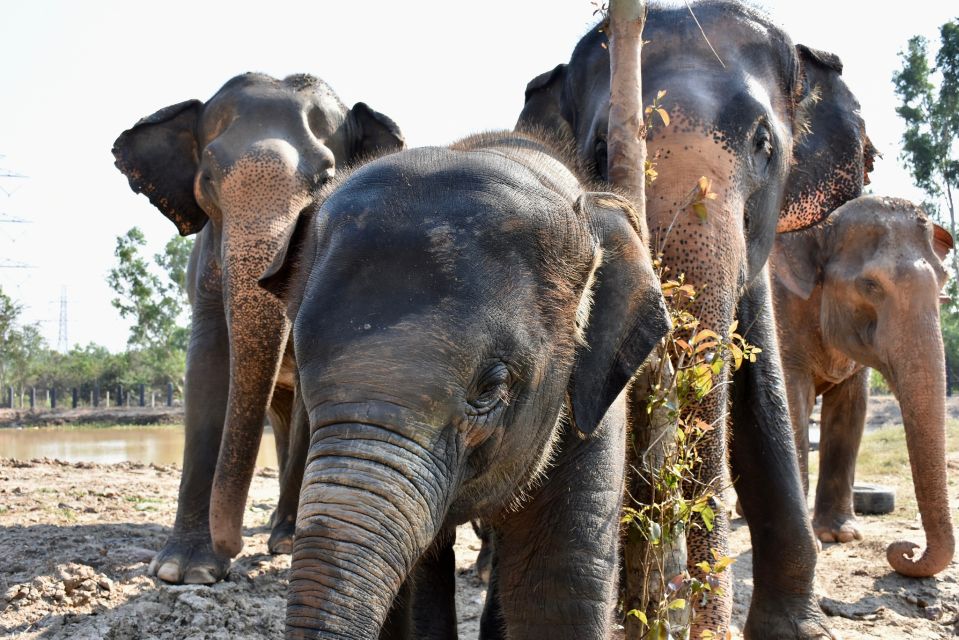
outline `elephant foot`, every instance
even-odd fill
[[[176,584],[213,584],[225,578],[230,566],[230,559],[221,557],[214,553],[211,541],[208,536],[201,540],[191,539],[187,536],[179,536],[173,535],[151,561],[148,572],[167,583]]]
[[[822,542],[831,543],[835,542],[844,543],[863,539],[863,534],[858,521],[853,515],[840,513],[822,514],[817,513],[813,520],[813,527],[816,538]]]
[[[268,549],[270,553],[276,555],[292,553],[294,533],[295,529],[295,514],[286,516],[281,516],[277,510],[271,518],[272,527],[271,534],[268,541]]]
[[[472,520],[471,525],[474,532],[481,542],[481,547],[475,562],[475,569],[478,576],[484,585],[488,585],[490,579],[492,566],[493,544],[490,528],[478,520]]]
[[[785,596],[761,595],[757,589],[754,593],[743,634],[747,640],[757,640],[800,639],[804,640],[821,639],[837,640],[827,625],[825,617],[812,595],[802,596],[791,595]]]

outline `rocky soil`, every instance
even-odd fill
[[[179,468],[128,463],[112,465],[71,464],[50,460],[21,461],[0,459],[0,636],[19,638],[133,639],[282,638],[289,556],[271,556],[266,552],[267,520],[276,504],[276,470],[260,469],[255,477],[246,514],[246,547],[225,581],[212,587],[166,585],[147,575],[149,560],[168,535],[174,517]],[[885,544],[901,538],[924,542],[918,520],[898,510],[887,517],[864,517],[866,541],[842,545],[826,545],[820,557],[816,589],[833,629],[843,638],[928,639],[959,636],[959,566],[955,562],[935,579],[913,580],[896,575],[885,562]],[[468,526],[460,529],[457,547],[460,638],[476,638],[484,590],[471,566],[480,546]],[[733,520],[736,626],[744,623],[752,587],[749,536],[743,519]],[[959,452],[950,452],[950,474],[959,474]]]

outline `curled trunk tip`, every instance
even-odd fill
[[[915,557],[915,553],[921,546],[911,541],[901,540],[891,543],[887,548],[887,560],[892,568],[899,574],[909,577],[921,578],[933,576],[949,566],[954,554],[954,543],[947,545],[938,544],[935,548],[927,547],[920,556]]]

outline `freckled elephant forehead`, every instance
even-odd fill
[[[541,176],[525,165],[503,154],[487,150],[465,152],[439,148],[423,148],[398,153],[362,167],[341,184],[323,204],[322,215],[329,220],[331,226],[354,226],[358,229],[378,228],[380,233],[413,235],[426,234],[432,238],[434,246],[442,245],[444,235],[436,229],[445,229],[445,236],[461,243],[461,251],[492,250],[506,242],[507,238],[490,235],[493,230],[515,233],[514,241],[545,232],[561,218],[564,226],[578,221],[571,205],[573,198],[544,187]]]
[[[331,131],[336,129],[344,120],[347,108],[326,83],[315,77],[303,75],[291,76],[282,81],[262,74],[245,74],[234,78],[223,86],[207,103],[204,112],[202,128],[208,131],[221,129],[224,125],[238,118],[261,120],[252,124],[267,125],[275,118],[284,116],[295,117],[310,114],[311,118],[321,120],[315,124],[325,125]]]

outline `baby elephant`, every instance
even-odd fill
[[[940,329],[939,294],[947,276],[940,262],[953,243],[947,231],[931,223],[918,206],[900,199],[864,195],[838,208],[825,223],[806,231],[778,235],[772,258],[776,315],[791,416],[805,484],[808,489],[808,420],[817,396],[822,395],[820,470],[815,502],[814,529],[821,540],[842,542],[863,538],[851,506],[855,465],[864,425],[868,391],[868,366],[882,372],[901,405],[918,504],[926,536],[927,549],[917,558],[911,557],[918,546],[908,541],[895,542],[887,549],[887,558],[895,571],[910,576],[931,576],[945,568],[954,556],[954,539],[946,481],[944,352]]]
[[[561,152],[529,134],[499,133],[471,137],[448,148],[418,148],[379,159],[334,182],[314,211],[301,217],[288,243],[260,283],[286,300],[291,313],[298,375],[312,432],[296,527],[287,615],[287,637],[377,638],[388,616],[393,624],[407,577],[433,557],[457,525],[478,517],[491,527],[497,543],[496,585],[508,638],[607,638],[614,598],[624,453],[624,388],[670,325],[639,221],[627,200],[614,194],[589,192]],[[411,637],[434,637],[418,627]]]

